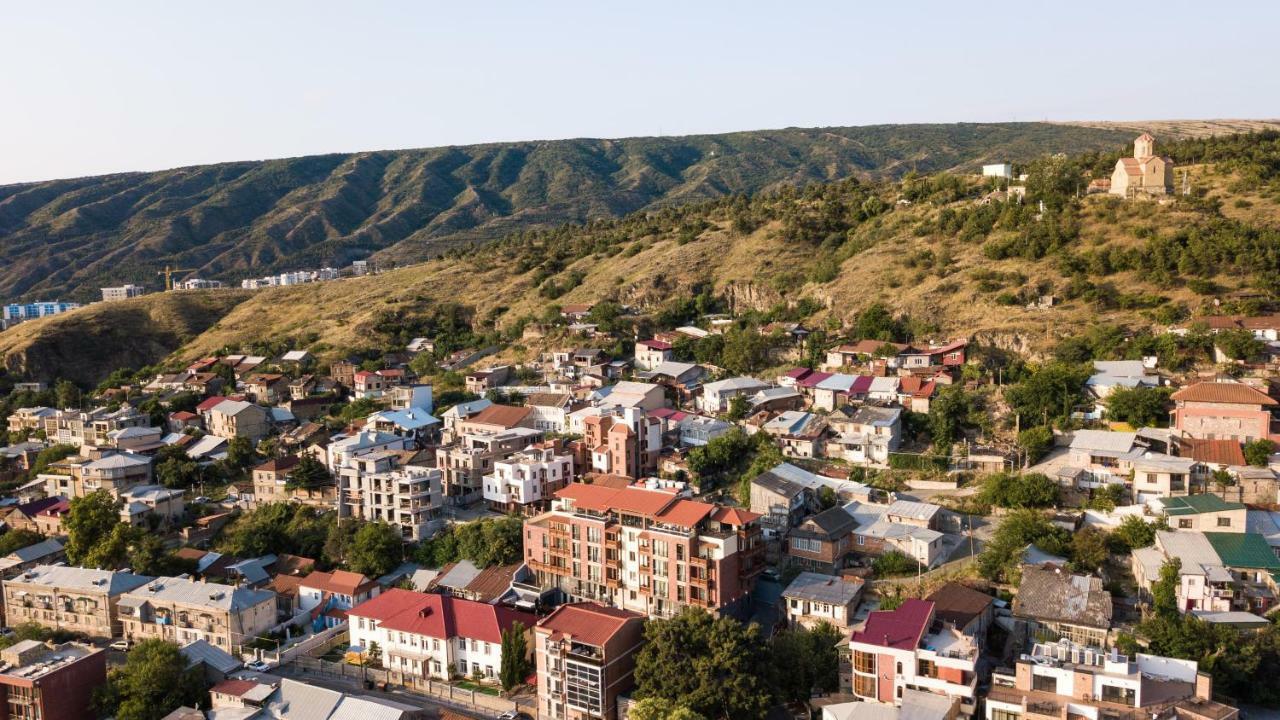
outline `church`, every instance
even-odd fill
[[[1134,153],[1132,158],[1126,157],[1117,161],[1112,177],[1109,193],[1123,197],[1135,197],[1142,194],[1155,195],[1171,194],[1173,190],[1173,170],[1174,164],[1171,158],[1154,155],[1155,138],[1151,134],[1143,133],[1134,141]]]

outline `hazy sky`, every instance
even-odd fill
[[[1280,116],[1280,2],[932,2],[901,0],[825,2],[553,2],[333,2],[263,0],[79,2],[42,1],[0,3],[0,183],[234,160],[504,140],[701,133],[763,128],[887,123],[1063,119],[1252,118]]]

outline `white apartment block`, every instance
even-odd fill
[[[368,521],[383,521],[398,527],[404,540],[416,542],[430,538],[443,524],[441,509],[443,505],[442,470],[414,465],[398,466],[399,454],[383,451],[353,457],[339,471],[339,517],[355,516]]]
[[[526,510],[544,509],[548,506],[556,491],[568,484],[573,478],[574,466],[572,454],[563,451],[554,443],[546,446],[534,446],[516,453],[505,460],[494,462],[494,473],[483,477],[483,497],[492,509],[502,512],[522,512]]]

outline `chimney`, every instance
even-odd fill
[[[1213,680],[1211,674],[1204,672],[1198,672],[1195,683],[1195,697],[1202,700],[1207,701],[1212,700],[1213,690]]]

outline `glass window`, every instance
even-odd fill
[[[1032,678],[1032,686],[1034,690],[1042,691],[1057,694],[1058,690],[1058,685],[1057,678],[1053,676],[1035,674]]]

